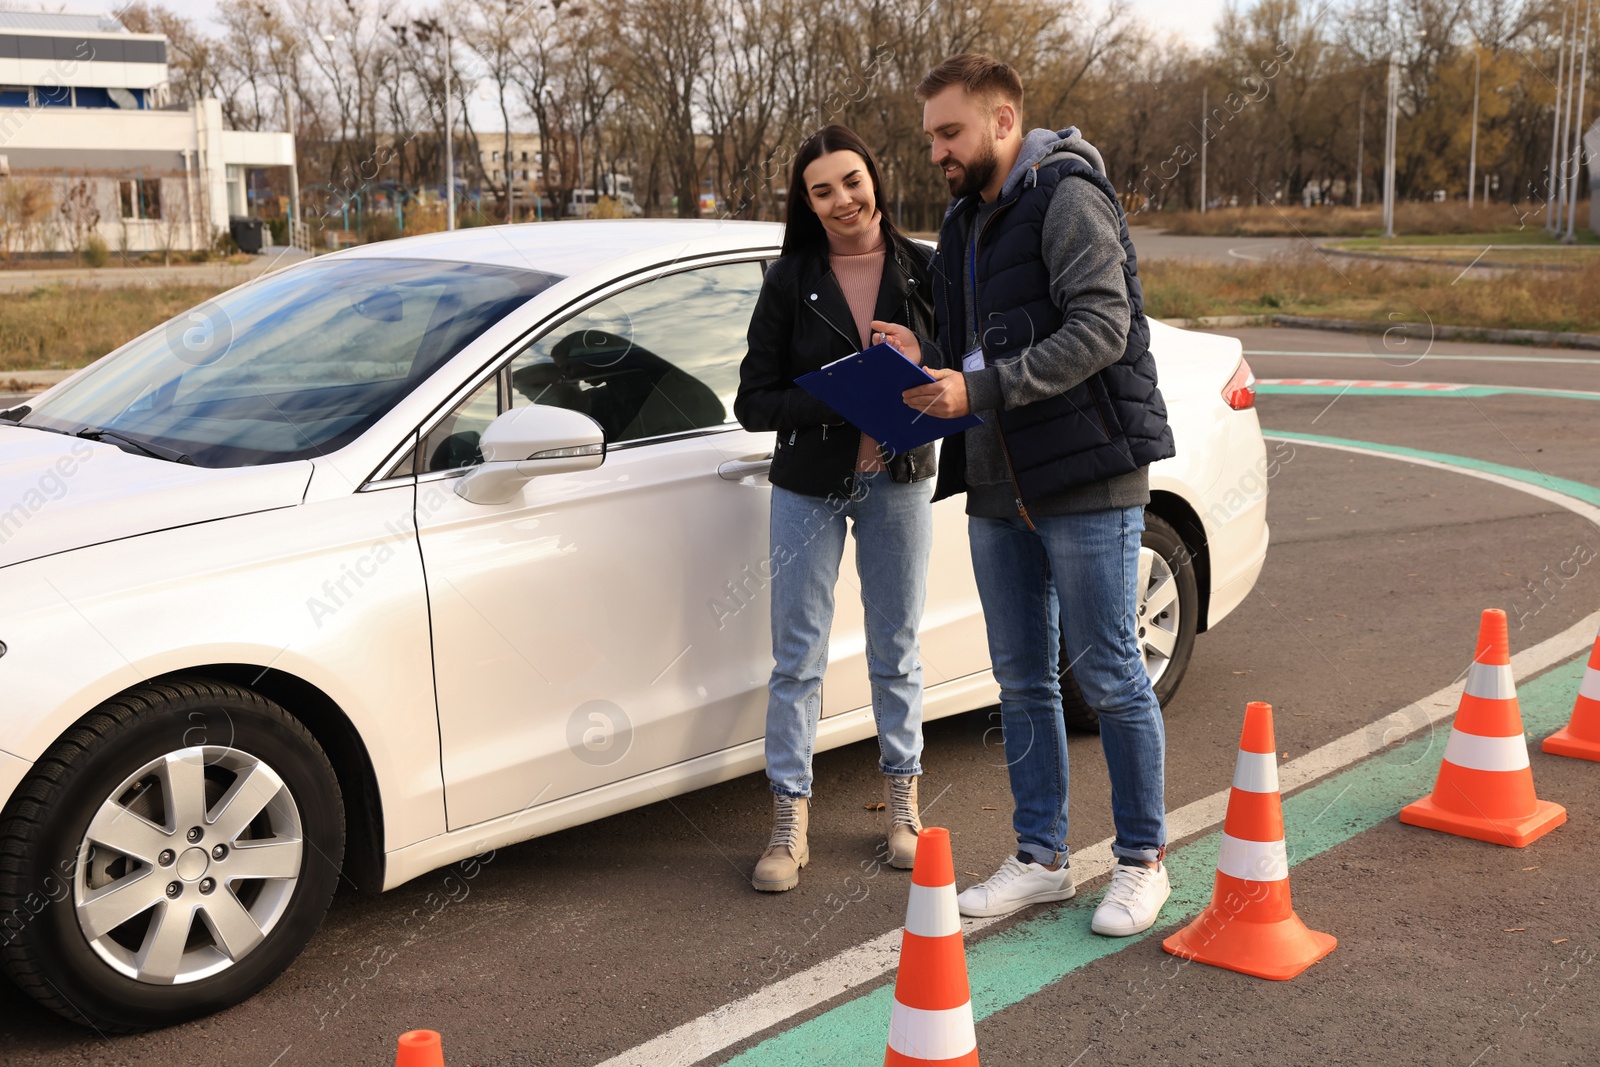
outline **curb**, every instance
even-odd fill
[[[1316,329],[1358,333],[1387,334],[1398,331],[1406,336],[1432,340],[1459,340],[1536,345],[1585,349],[1600,349],[1600,334],[1514,329],[1501,329],[1410,323],[1387,324],[1380,322],[1287,315],[1272,315],[1269,320],[1275,326]]]
[[[81,368],[59,370],[38,370],[0,371],[0,391],[19,393],[40,391],[56,384],[77,373]]]

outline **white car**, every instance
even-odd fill
[[[112,1031],[163,1025],[239,1002],[280,974],[317,929],[339,877],[378,890],[492,849],[761,769],[769,658],[768,434],[745,432],[731,417],[747,322],[782,229],[772,224],[676,220],[551,223],[438,234],[351,249],[269,275],[159,327],[0,419],[0,960],[18,986],[64,1016]],[[1267,456],[1238,342],[1151,324],[1178,454],[1152,467],[1141,634],[1159,694],[1171,698],[1198,632],[1224,618],[1250,591],[1265,558]],[[930,719],[995,702],[960,498],[939,503],[921,645]],[[866,739],[873,731],[860,613],[841,609],[832,635],[819,748]],[[841,603],[854,602],[855,573],[845,565]]]

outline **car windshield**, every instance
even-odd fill
[[[559,276],[528,270],[431,261],[340,258],[274,274],[210,300],[103,359],[64,389],[35,403],[19,424],[68,433],[104,432],[104,440],[130,442],[157,454],[180,455],[202,467],[235,467],[302,459],[330,452],[352,441],[453,355],[512,310],[559,280]]]

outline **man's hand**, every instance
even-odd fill
[[[947,369],[931,369],[926,372],[938,380],[905,391],[902,395],[903,401],[909,406],[934,417],[951,418],[969,414],[971,410],[964,375],[958,371]]]
[[[911,330],[902,325],[876,320],[870,323],[870,339],[872,343],[886,342],[912,362],[920,365],[922,361],[919,341]]]

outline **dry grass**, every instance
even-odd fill
[[[1221,264],[1163,259],[1140,265],[1148,313],[1157,318],[1189,318],[1218,315],[1293,314],[1391,323],[1403,321],[1474,327],[1600,332],[1600,263],[1591,263],[1578,271],[1503,271],[1490,278],[1460,278],[1460,268],[1409,267],[1322,257],[1309,253],[1262,263]]]
[[[1380,206],[1357,209],[1345,207],[1287,207],[1267,206],[1214,209],[1203,214],[1194,211],[1138,215],[1131,221],[1181,235],[1260,236],[1378,236],[1383,232]],[[1397,234],[1457,234],[1492,233],[1518,230],[1523,222],[1516,209],[1506,203],[1478,205],[1469,211],[1465,203],[1402,203],[1396,205],[1395,229]],[[1529,217],[1529,224],[1536,228],[1544,222],[1542,213]]]
[[[83,367],[143,332],[217,294],[230,286],[185,284],[107,288],[58,284],[23,293],[7,293],[0,297],[0,372]]]

